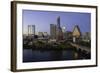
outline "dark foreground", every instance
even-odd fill
[[[57,61],[70,60],[77,60],[86,59],[90,59],[90,53],[86,53],[85,51],[77,50],[78,51],[72,50],[38,50],[28,49],[24,49],[23,52],[23,62],[34,62],[47,61]]]
[[[55,61],[70,60],[75,60],[90,59],[91,57],[91,56],[90,52],[88,52],[84,50],[83,50],[80,48],[77,49],[77,48],[73,46],[68,42],[64,41],[66,42],[60,42],[52,43],[48,43],[40,41],[35,41],[37,42],[33,42],[31,45],[25,44],[23,46],[24,50],[23,48],[23,62],[33,62],[48,61]]]

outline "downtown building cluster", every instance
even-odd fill
[[[34,25],[28,25],[28,38],[32,38],[33,39],[37,38],[39,40],[47,40],[56,42],[57,41],[70,40],[74,42],[75,42],[80,39],[82,40],[89,41],[90,41],[90,33],[89,32],[85,32],[84,35],[82,34],[78,25],[75,25],[73,30],[71,31],[66,31],[66,27],[65,26],[61,27],[60,19],[60,15],[58,18],[57,16],[57,24],[50,24],[50,34],[47,33],[49,32],[38,32],[38,34],[36,34],[36,26]]]

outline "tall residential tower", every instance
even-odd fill
[[[35,25],[28,25],[28,35],[30,36],[35,35]]]
[[[51,37],[50,35],[51,39],[56,39],[56,32],[57,26],[54,24],[50,24],[50,33]]]

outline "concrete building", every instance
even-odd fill
[[[48,33],[47,32],[43,32],[44,36],[48,36]]]
[[[32,35],[30,36],[35,35],[35,25],[28,25],[28,34],[29,36]]]
[[[38,37],[43,37],[43,32],[38,32]]]
[[[57,29],[57,26],[54,24],[50,24],[50,38],[52,39],[56,39],[56,35],[57,31],[56,33]]]

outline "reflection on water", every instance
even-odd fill
[[[79,55],[81,54],[75,51],[69,50],[44,50],[46,51],[39,50],[25,49],[23,51],[23,62],[33,62],[46,61],[54,61],[65,60],[69,60],[82,59],[86,58],[89,59],[90,57],[91,56],[88,57],[87,55],[83,56]]]

